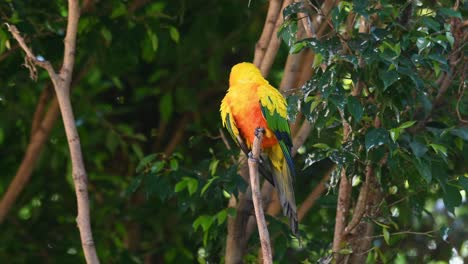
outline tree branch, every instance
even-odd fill
[[[277,19],[280,15],[282,0],[270,0],[269,6],[262,33],[257,43],[256,43],[253,63],[259,68],[263,60],[264,56],[274,32],[275,27]]]
[[[269,235],[265,219],[262,203],[262,196],[260,190],[259,178],[258,173],[258,162],[260,157],[261,151],[262,142],[264,134],[264,128],[258,128],[255,132],[256,136],[253,143],[251,155],[248,160],[250,179],[251,186],[252,192],[252,196],[257,223],[262,250],[262,254],[264,263],[269,264],[273,263],[272,258],[271,248]]]
[[[40,127],[41,122],[43,118],[44,112],[48,103],[50,95],[50,84],[43,89],[37,103],[32,122],[30,136],[30,140],[31,142],[34,135]]]
[[[47,102],[42,102],[44,93],[42,93],[38,101],[32,124],[31,134],[31,138],[17,172],[0,202],[0,224],[3,222],[17,198],[29,181],[31,175],[35,164],[40,155],[45,143],[49,137],[51,131],[56,121],[59,114],[59,107],[57,99],[55,96],[50,102],[46,113],[44,115],[42,109]],[[74,80],[75,84],[84,77],[90,67],[87,63]],[[48,86],[44,91],[50,88]]]
[[[325,174],[322,178],[318,185],[317,184],[311,193],[310,193],[299,208],[298,211],[298,217],[299,221],[301,221],[312,207],[325,190],[326,188],[326,184],[329,180],[331,175],[336,168],[336,165],[333,165]]]
[[[365,212],[366,208],[369,189],[370,181],[371,181],[371,177],[374,177],[374,170],[372,164],[367,164],[366,169],[365,182],[361,188],[356,205],[354,209],[353,215],[351,220],[344,230],[344,236],[345,236],[352,232],[355,227],[359,224]]]
[[[33,80],[37,80],[37,71],[35,65],[39,66],[45,69],[49,74],[52,79],[56,78],[56,74],[50,62],[37,59],[32,50],[28,47],[20,33],[16,27],[16,26],[6,23],[8,29],[13,36],[17,41],[22,50],[26,53],[25,61],[25,65],[29,70],[30,76]]]
[[[351,191],[351,184],[348,179],[346,175],[346,170],[342,167],[339,189],[338,193],[337,212],[336,210],[335,224],[334,237],[332,249],[335,254],[339,252],[342,247],[343,237],[344,231],[346,224],[346,219],[348,215],[350,203]]]
[[[39,154],[49,135],[58,116],[59,110],[58,101],[54,98],[49,107],[49,108],[42,121],[31,138],[30,142],[28,145],[20,165],[19,166],[16,174],[2,198],[0,202],[0,225],[4,221],[12,206],[30,178],[36,161],[39,156]]]
[[[269,44],[259,68],[263,76],[266,77],[268,74],[270,70],[276,56],[281,43],[281,41],[276,35],[277,30],[278,30],[282,23],[283,19],[279,16],[278,15],[274,29],[275,29],[271,34],[270,40]],[[282,5],[280,13],[281,13],[284,8],[292,3],[292,0],[285,0]]]
[[[70,87],[75,59],[75,53],[77,29],[80,13],[78,0],[68,0],[68,12],[67,31],[64,43],[64,55],[62,67],[59,75],[55,72],[50,62],[37,59],[30,48],[25,44],[24,40],[15,26],[8,25],[9,30],[17,41],[26,54],[26,66],[29,68],[32,79],[36,77],[35,70],[35,65],[42,67],[47,70],[54,86],[63,120],[69,147],[72,164],[72,171],[76,194],[78,211],[77,222],[80,233],[81,242],[85,256],[86,262],[90,264],[99,263],[94,244],[89,213],[89,202],[87,186],[87,176],[83,160],[79,136],[76,127],[70,97]]]

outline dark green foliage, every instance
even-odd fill
[[[92,223],[97,251],[103,263],[223,263],[228,217],[237,214],[233,208],[227,208],[229,198],[246,189],[247,185],[237,174],[237,145],[229,139],[230,151],[220,138],[219,104],[228,84],[228,71],[233,64],[252,59],[255,44],[261,32],[266,14],[265,1],[231,1],[151,1],[135,9],[134,1],[97,1],[88,9],[83,9],[78,31],[77,58],[72,100],[88,173]],[[299,206],[334,163],[338,168],[332,173],[327,194],[322,196],[300,223],[301,243],[291,236],[285,219],[269,217],[269,230],[274,243],[275,260],[279,263],[313,263],[330,255],[337,198],[336,185],[341,171],[344,167],[354,183],[353,196],[354,200],[364,179],[364,165],[373,164],[385,197],[379,219],[365,219],[376,223],[374,244],[368,258],[369,263],[428,263],[432,260],[449,261],[453,247],[461,254],[466,238],[468,181],[466,171],[468,130],[456,116],[456,108],[466,120],[467,110],[465,99],[459,101],[461,74],[454,74],[450,86],[440,102],[435,102],[440,86],[436,80],[453,69],[448,58],[458,41],[449,19],[466,17],[466,4],[460,3],[460,11],[453,11],[451,1],[421,3],[410,8],[406,4],[383,1],[378,9],[373,1],[342,1],[332,12],[331,23],[335,29],[322,38],[295,39],[298,28],[297,11],[313,15],[318,11],[298,2],[283,12],[285,20],[278,34],[288,46],[281,50],[269,78],[276,86],[288,51],[295,54],[308,47],[316,53],[311,69],[314,77],[289,97],[288,115],[292,118],[300,111],[315,126],[295,160],[296,169],[295,192]],[[84,263],[76,221],[76,206],[66,137],[59,118],[40,156],[30,180],[2,225],[0,241],[0,263]],[[3,23],[15,23],[35,52],[50,61],[57,69],[61,62],[67,8],[66,1],[7,1],[0,1],[0,166],[0,195],[4,194],[16,172],[30,139],[32,119],[40,93],[50,85],[47,74],[40,69],[37,82],[30,80],[23,57]],[[348,13],[354,12],[367,18],[379,17],[368,33],[359,33],[355,25],[346,40],[342,34]],[[255,233],[249,241],[246,263],[255,262],[260,243]],[[347,142],[343,142],[342,118],[350,123],[351,135]],[[351,94],[359,82],[365,85],[359,94]],[[289,130],[281,122],[277,130],[283,133]],[[414,235],[405,231],[426,232],[430,235]],[[456,48],[466,52],[466,44]],[[377,118],[381,126],[374,126]],[[385,158],[385,165],[378,165]]]
[[[444,98],[445,102],[455,101],[461,96],[457,87],[466,81],[452,71],[460,69],[449,65],[448,58],[455,50],[449,17],[459,17],[461,12],[438,8],[436,13],[431,6],[420,5],[405,14],[414,16],[402,27],[395,19],[396,11],[406,5],[384,4],[375,10],[369,1],[353,1],[353,3],[343,2],[331,11],[331,21],[335,30],[323,38],[288,39],[290,26],[281,28],[284,41],[289,44],[291,53],[297,53],[306,48],[312,49],[315,53],[312,79],[302,87],[303,99],[301,107],[302,112],[319,132],[312,142],[318,142],[307,152],[306,167],[312,166],[327,158],[337,164],[337,170],[346,166],[348,177],[358,184],[363,180],[365,167],[369,162],[379,167],[376,175],[385,193],[386,204],[381,209],[388,214],[383,220],[394,224],[382,227],[382,238],[389,248],[374,245],[368,261],[381,261],[385,263],[394,260],[398,253],[399,258],[410,259],[411,252],[391,247],[406,240],[401,236],[396,244],[391,233],[412,228],[423,231],[431,230],[430,223],[415,218],[409,222],[413,213],[420,215],[428,210],[430,204],[443,201],[444,208],[458,217],[466,218],[466,206],[457,213],[456,208],[462,205],[463,186],[456,182],[466,181],[466,166],[462,165],[466,150],[463,133],[466,129],[455,113],[455,104],[440,102],[438,96],[441,83],[436,80],[446,74],[452,79]],[[361,15],[369,22],[372,15],[379,17],[370,27],[370,33],[358,33],[358,25],[346,37],[342,36],[345,21],[351,11]],[[349,122],[351,131],[350,142],[343,142],[342,125],[343,119]],[[395,216],[395,212],[408,206],[412,212]],[[450,245],[459,251],[463,241],[458,240]],[[304,11],[296,6],[287,15]],[[420,252],[418,259],[426,261],[428,256]],[[292,19],[284,23],[294,23]],[[397,205],[390,206],[395,200]]]

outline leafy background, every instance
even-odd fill
[[[237,149],[228,150],[221,139],[218,107],[227,87],[229,68],[237,62],[252,60],[255,44],[262,30],[267,9],[266,1],[112,1],[98,1],[83,9],[79,25],[77,61],[72,99],[88,172],[93,230],[98,253],[103,263],[216,263],[224,261],[227,217],[235,215],[235,210],[227,208],[229,197],[246,188],[231,157],[238,154]],[[301,245],[290,234],[283,218],[268,217],[276,261],[312,263],[331,254],[337,197],[337,181],[341,169],[345,169],[353,184],[353,201],[357,199],[367,163],[376,165],[384,158],[387,164],[376,167],[376,175],[384,193],[385,200],[379,218],[365,220],[375,223],[375,237],[368,258],[369,263],[445,263],[468,258],[467,225],[468,221],[466,164],[468,131],[456,114],[456,109],[466,118],[467,104],[460,92],[467,85],[460,68],[452,78],[453,82],[440,102],[436,100],[439,88],[437,80],[447,72],[454,72],[449,57],[456,49],[465,64],[466,45],[452,34],[450,19],[466,17],[466,2],[461,2],[459,11],[451,11],[452,1],[420,2],[411,6],[413,16],[404,17],[409,4],[380,1],[381,9],[370,8],[375,2],[342,2],[332,10],[331,21],[334,28],[324,39],[296,39],[297,22],[295,14],[303,10],[299,4],[284,11],[286,20],[278,34],[284,41],[268,78],[273,85],[279,86],[287,53],[297,53],[308,47],[315,53],[312,79],[289,94],[291,117],[299,112],[315,126],[295,160],[298,171],[295,187],[299,205],[332,166],[337,166],[328,183],[329,187],[301,223]],[[73,189],[67,143],[61,122],[57,122],[40,156],[30,180],[3,224],[0,246],[0,259],[15,263],[83,263],[83,258],[75,221],[76,205]],[[37,101],[43,91],[52,90],[46,72],[40,70],[38,82],[31,81],[23,63],[23,55],[3,25],[0,31],[0,165],[4,176],[0,178],[0,193],[4,193],[15,174],[30,139],[31,125]],[[60,62],[67,8],[66,1],[7,1],[0,3],[0,19],[18,26],[36,53],[56,64]],[[367,34],[359,33],[357,25],[346,37],[343,26],[350,11],[367,18],[377,15],[379,19]],[[258,237],[253,235],[244,261],[255,262],[259,247]],[[349,140],[343,141],[342,117],[348,121],[352,132]],[[357,95],[351,92],[363,81],[366,87]]]

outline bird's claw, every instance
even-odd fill
[[[258,127],[256,128],[254,133],[257,138],[259,137],[260,133],[264,134],[265,133],[265,129],[262,127]]]
[[[248,154],[248,157],[249,161],[256,162],[260,161],[259,160],[253,157],[255,156],[253,154],[251,150]]]

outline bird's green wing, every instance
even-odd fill
[[[292,142],[289,124],[287,118],[287,105],[285,99],[277,89],[268,84],[266,84],[259,87],[258,91],[259,99],[263,115],[267,122],[268,127],[275,135],[278,141],[292,175],[294,175],[294,166],[291,153]]]

